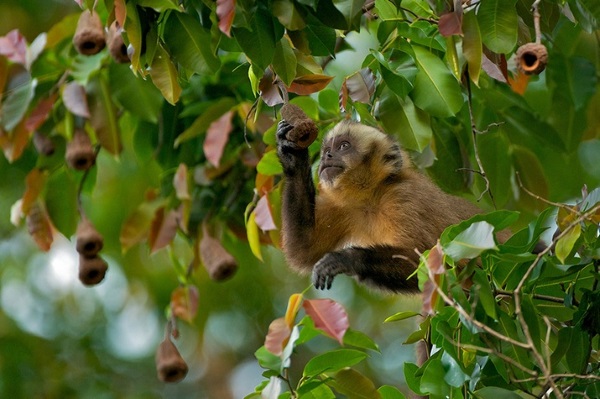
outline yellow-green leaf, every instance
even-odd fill
[[[568,257],[581,234],[581,224],[576,224],[573,228],[566,233],[561,239],[559,239],[556,245],[556,255],[560,261],[564,264],[567,257]]]
[[[152,62],[150,73],[151,78],[156,87],[159,89],[164,97],[169,103],[174,104],[178,101],[182,90],[178,82],[178,76],[177,71],[170,58],[168,53],[160,43],[157,47],[155,56]]]
[[[259,231],[258,226],[255,219],[256,216],[254,212],[252,212],[249,217],[246,226],[248,242],[249,242],[250,248],[255,257],[262,261],[263,261],[260,244]]]

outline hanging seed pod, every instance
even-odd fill
[[[127,50],[127,47],[124,43],[123,38],[121,33],[122,29],[119,25],[116,19],[110,26],[107,35],[107,43],[110,55],[117,63],[129,63],[130,61]]]
[[[544,70],[547,64],[547,59],[548,55],[546,47],[542,44],[532,42],[523,45],[518,48],[516,54],[516,58],[517,68],[523,73],[527,75],[534,74],[538,75]]]
[[[283,119],[294,127],[287,133],[287,139],[296,143],[299,147],[306,148],[316,140],[318,133],[318,129],[313,120],[308,117],[300,107],[289,103],[284,105],[281,110],[282,119]]]
[[[175,346],[168,336],[159,344],[156,354],[156,365],[158,377],[161,381],[171,383],[181,381],[187,375],[188,367],[186,363]]]
[[[106,46],[105,35],[102,23],[98,14],[94,11],[83,11],[79,18],[73,41],[74,46],[79,53],[87,56],[99,53]]]
[[[202,238],[200,242],[200,256],[204,266],[208,272],[211,279],[217,281],[223,281],[232,277],[237,271],[238,265],[234,257],[225,250],[220,241],[209,235],[206,226],[202,229],[204,230]]]
[[[78,170],[87,170],[94,164],[96,156],[89,137],[83,129],[77,128],[74,133],[73,138],[67,145],[65,157],[68,165],[72,168]]]
[[[84,285],[89,286],[97,285],[104,279],[106,272],[108,268],[108,264],[100,256],[95,256],[90,258],[80,255],[79,260],[79,279]]]
[[[76,235],[77,240],[76,243],[76,249],[79,254],[85,257],[90,258],[96,256],[103,246],[103,236],[98,232],[90,221],[86,218],[82,218],[78,225]]]
[[[51,156],[55,151],[55,147],[53,141],[46,135],[36,130],[33,135],[33,143],[36,150],[40,155]]]

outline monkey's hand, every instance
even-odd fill
[[[358,274],[355,266],[360,266],[352,255],[352,249],[344,249],[346,250],[337,251],[328,253],[314,265],[312,273],[312,281],[316,289],[330,289],[334,278],[339,274],[346,274],[351,276],[355,276]]]
[[[288,176],[293,175],[302,170],[310,167],[308,154],[308,150],[300,146],[295,142],[288,140],[287,135],[294,127],[284,120],[281,120],[278,124],[276,135],[277,139],[277,153],[284,170],[284,173]]]

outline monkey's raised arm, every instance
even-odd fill
[[[282,234],[283,248],[290,265],[301,272],[310,273],[313,266],[333,245],[316,234],[315,205],[315,188],[312,176],[308,150],[287,139],[286,135],[293,127],[284,120],[278,123],[277,136],[277,152],[284,171],[285,179],[282,196],[282,221],[283,227]]]

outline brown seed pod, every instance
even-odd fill
[[[539,74],[546,68],[548,55],[546,47],[542,44],[532,42],[523,45],[518,48],[516,54],[516,58],[517,68],[523,73],[527,75],[534,74]]]
[[[187,375],[188,367],[186,363],[175,346],[167,336],[160,344],[157,349],[156,356],[156,365],[158,377],[161,381],[170,383],[181,381]]]
[[[77,51],[81,54],[89,56],[99,53],[106,46],[105,35],[102,23],[98,14],[94,11],[86,11],[88,10],[82,12],[78,21],[77,27],[73,39],[73,43]]]
[[[223,281],[232,277],[236,272],[238,268],[237,262],[233,256],[225,250],[220,241],[211,236],[208,232],[205,227],[200,244],[200,256],[204,266],[208,272],[211,279],[217,281]]]
[[[293,104],[283,104],[281,111],[282,118],[294,127],[287,133],[287,139],[295,143],[302,148],[306,148],[316,140],[318,133],[318,129],[314,121],[307,116],[301,108]]]
[[[108,264],[102,258],[98,256],[90,257],[90,258],[80,255],[79,260],[79,279],[84,285],[89,286],[97,285],[104,279],[106,272],[108,268]]]
[[[74,133],[73,138],[67,145],[65,157],[68,165],[72,168],[78,170],[88,170],[95,162],[96,156],[89,137],[83,129],[77,128]]]
[[[76,244],[76,249],[79,254],[85,257],[90,258],[96,256],[103,246],[103,237],[95,228],[91,222],[86,218],[82,218],[78,225],[76,235],[77,239]]]
[[[110,55],[117,63],[129,63],[130,61],[127,51],[127,47],[125,44],[121,33],[122,29],[119,25],[116,19],[110,26],[107,35],[107,43]]]
[[[46,135],[36,130],[33,135],[33,143],[36,150],[40,155],[51,156],[55,151],[55,146],[52,140]]]

